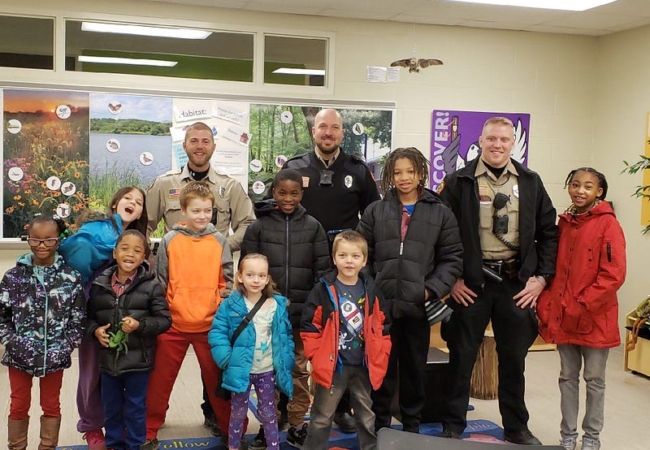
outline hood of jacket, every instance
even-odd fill
[[[254,211],[257,218],[265,216],[273,216],[277,215],[279,219],[280,218],[284,219],[286,215],[278,208],[277,203],[274,199],[270,199],[266,200],[255,202],[254,207]],[[298,204],[297,207],[292,214],[288,215],[290,219],[298,219],[306,214],[306,209],[300,204]]]
[[[24,266],[33,269],[33,257],[34,257],[33,253],[28,253],[22,255],[18,257],[17,262],[17,266]],[[65,263],[63,257],[58,253],[55,254],[53,265],[45,267],[44,268],[46,271],[51,270],[58,271]]]
[[[576,223],[581,222],[585,220],[589,220],[598,216],[609,215],[615,216],[613,209],[607,201],[602,201],[587,212],[583,214],[578,215],[567,212],[560,214],[559,217],[561,221],[565,221],[569,223]]]
[[[199,237],[212,234],[218,231],[212,223],[208,223],[205,229],[198,231],[188,228],[186,222],[180,222],[175,224],[172,229],[190,237]]]
[[[427,188],[422,188],[419,192],[419,196],[417,202],[423,201],[429,203],[444,203],[441,199],[437,193]],[[384,200],[389,201],[395,201],[400,202],[397,191],[394,187],[384,195]]]

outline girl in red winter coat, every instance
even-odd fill
[[[603,427],[604,415],[605,369],[609,348],[618,346],[620,342],[617,292],[624,281],[626,273],[625,237],[610,205],[604,200],[607,192],[607,182],[603,174],[591,168],[580,168],[570,172],[565,183],[572,203],[565,213],[560,215],[559,226],[559,244],[556,274],[548,290],[543,292],[538,303],[538,314],[540,321],[540,333],[546,341],[557,344],[561,363],[559,382],[561,397],[561,445],[568,450],[575,450],[578,435],[577,424],[579,405],[579,375],[584,362],[583,376],[586,382],[586,410],[582,425],[583,431],[582,450],[598,450],[600,446],[600,433]]]

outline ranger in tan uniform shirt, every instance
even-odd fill
[[[209,184],[215,197],[215,207],[217,211],[217,218],[215,228],[225,236],[232,252],[239,250],[246,228],[255,220],[251,200],[244,191],[240,183],[230,177],[219,174],[210,166],[205,177],[200,180]],[[181,212],[179,198],[181,188],[190,181],[194,181],[188,164],[180,171],[165,174],[157,178],[147,192],[146,201],[149,220],[148,226],[150,231],[155,229],[160,219],[164,219],[166,232],[170,231],[173,225],[184,220]],[[228,234],[231,227],[234,234]]]
[[[475,174],[478,185],[480,205],[480,225],[479,236],[484,260],[509,260],[518,256],[518,251],[512,248],[519,248],[519,193],[517,171],[510,160],[498,179],[486,166],[481,158],[479,159]],[[507,216],[507,232],[500,235],[503,240],[497,238],[493,232],[493,219],[495,211],[493,203],[498,192],[507,195],[509,199],[505,206],[495,213],[500,216]],[[510,246],[503,244],[504,239]]]
[[[215,207],[217,211],[215,228],[225,236],[232,252],[239,250],[246,229],[255,219],[252,202],[239,182],[228,176],[219,174],[212,167],[210,161],[216,147],[210,127],[201,122],[196,122],[187,129],[183,147],[189,159],[188,163],[181,171],[167,173],[158,177],[153,183],[147,192],[146,201],[149,231],[155,230],[160,220],[164,218],[165,226],[165,232],[169,232],[174,224],[183,221],[180,205],[180,191],[183,186],[191,181],[203,181],[210,185],[215,198]],[[228,233],[231,228],[234,234]]]

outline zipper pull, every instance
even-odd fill
[[[400,254],[400,257],[403,253],[403,245],[404,245],[402,241],[400,244],[399,256]]]

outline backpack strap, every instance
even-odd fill
[[[261,308],[262,304],[266,302],[266,298],[263,302],[261,298],[253,307],[249,313],[244,318],[235,331],[231,339],[231,345],[233,345],[239,336],[248,325],[259,310]]]

